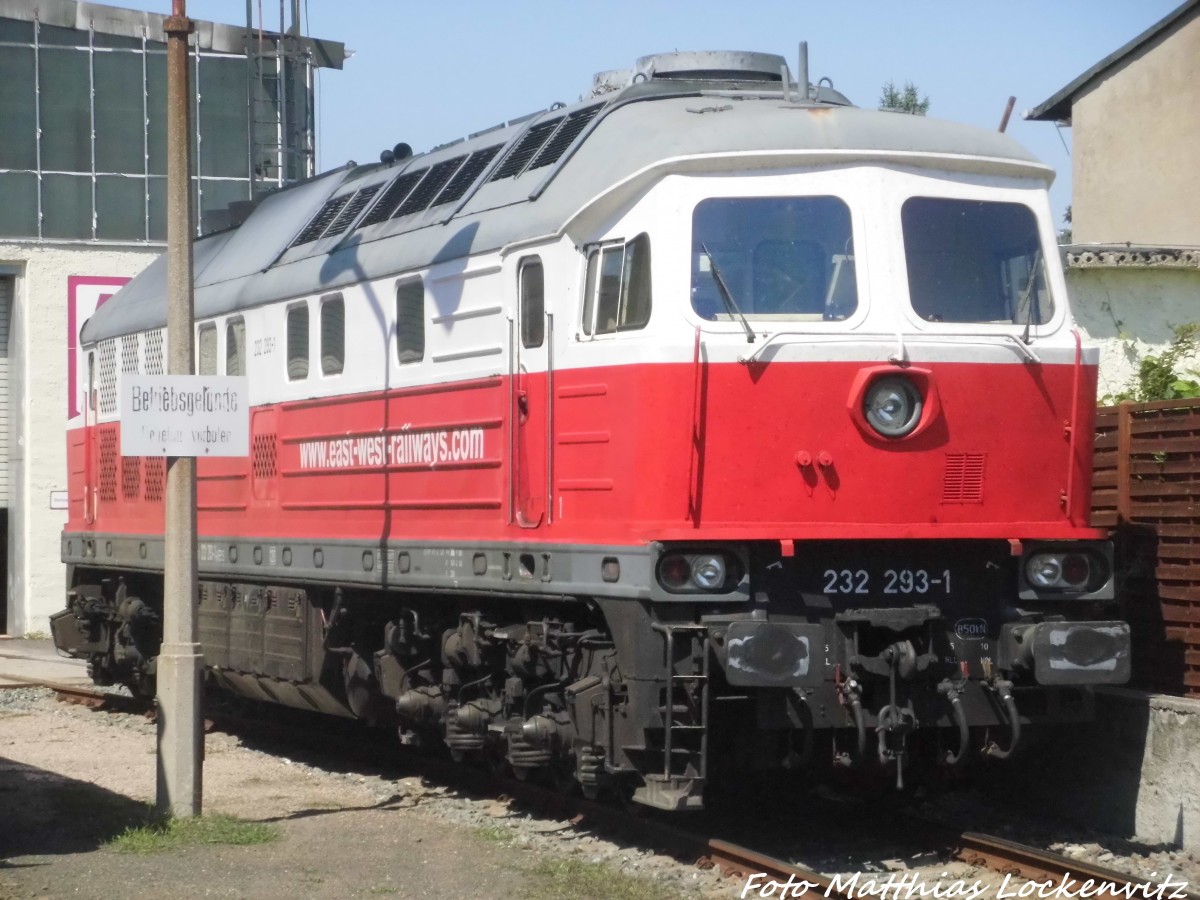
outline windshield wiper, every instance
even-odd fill
[[[746,333],[748,342],[753,343],[755,339],[755,334],[725,283],[716,262],[705,243],[701,243],[701,247],[709,262],[712,274],[717,285],[725,307],[731,316],[736,316]]]
[[[1041,248],[1040,245],[1035,253],[1032,266],[1028,275],[1027,282],[1018,299],[1018,309],[1025,303],[1025,318],[1023,334],[1021,340],[1027,346],[1030,342],[1030,333],[1034,309],[1034,297],[1039,267],[1041,263]],[[1040,320],[1040,308],[1038,317]]]

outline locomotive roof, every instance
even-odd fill
[[[601,73],[596,80],[601,92],[622,78],[631,83],[567,107],[553,108],[400,161],[340,168],[265,197],[238,228],[197,239],[194,246],[195,317],[206,318],[280,299],[309,295],[564,232],[583,240],[600,219],[667,172],[766,169],[806,163],[875,159],[972,171],[996,171],[1049,180],[1053,172],[1005,134],[941,120],[854,108],[834,91],[819,87],[811,100],[770,72],[774,56],[742,54],[761,63],[755,73],[674,71],[646,61],[704,55],[678,54],[640,59],[638,73]],[[164,253],[95,313],[83,331],[86,343],[166,325],[166,258]]]

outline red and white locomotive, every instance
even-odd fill
[[[198,371],[250,378],[251,457],[199,462],[200,642],[211,679],[255,698],[395,723],[403,739],[574,779],[590,794],[610,786],[654,807],[693,808],[724,770],[796,764],[819,735],[825,761],[901,767],[917,754],[959,764],[975,751],[1006,757],[1027,725],[1076,721],[1090,714],[1089,686],[1129,677],[1129,629],[1113,617],[1112,553],[1104,535],[1088,526],[1096,357],[1072,326],[1046,191],[1052,173],[1005,135],[932,119],[855,108],[831,87],[792,82],[781,56],[706,52],[645,56],[631,71],[602,73],[590,96],[413,156],[401,145],[375,165],[349,165],[264,198],[240,226],[195,242]],[[160,633],[164,463],[119,455],[120,373],[161,374],[166,315],[165,259],[158,260],[98,311],[82,332],[84,413],[69,423],[70,517],[61,544],[68,571],[67,608],[52,621],[58,647],[90,661],[93,678],[151,692]]]

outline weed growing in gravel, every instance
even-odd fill
[[[226,814],[215,814],[192,818],[162,820],[138,827],[130,827],[111,841],[108,846],[117,852],[144,854],[168,851],[198,844],[250,845],[268,843],[278,838],[280,831],[277,826],[265,823],[248,822]]]
[[[510,842],[514,836],[512,829],[503,825],[487,825],[478,827],[475,831],[476,835],[481,839],[488,842],[505,843]]]
[[[548,897],[571,897],[592,900],[661,900],[674,894],[664,886],[616,871],[610,865],[583,862],[578,860],[553,860],[540,863],[531,871],[548,879],[546,887]]]

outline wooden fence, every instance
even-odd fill
[[[1132,404],[1098,409],[1091,522],[1096,526],[1116,529],[1118,592],[1134,634],[1134,670],[1132,687],[1200,697],[1200,399]]]

